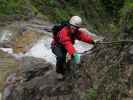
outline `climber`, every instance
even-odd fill
[[[53,40],[51,44],[52,51],[56,56],[56,72],[62,76],[64,76],[65,72],[66,58],[68,58],[68,60],[73,60],[71,61],[77,64],[80,63],[80,53],[79,55],[73,45],[76,39],[91,44],[96,44],[96,41],[92,38],[94,37],[90,35],[85,33],[85,32],[80,31],[80,29],[82,25],[82,19],[78,16],[72,16],[69,21],[69,24],[68,24],[61,29],[56,36],[53,36]]]

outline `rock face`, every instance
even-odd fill
[[[96,100],[122,100],[122,98],[127,98],[128,97],[133,99],[132,97],[133,77],[133,69],[131,61],[131,58],[129,62],[128,56],[129,52],[130,51],[128,51],[131,46],[131,44],[110,44],[102,45],[102,43],[99,47],[97,44],[97,48],[95,48],[94,52],[90,55],[88,57],[86,56],[87,59],[89,59],[87,63],[83,63],[82,66],[84,67],[81,72],[90,78],[93,84],[92,85],[93,89],[95,90],[97,95],[95,95]],[[126,100],[128,99],[124,99]]]
[[[65,98],[63,97],[67,96],[66,100],[69,100],[68,98],[72,98],[74,100],[79,100],[79,97],[77,96],[73,96],[75,97],[71,96],[74,95],[75,88],[78,81],[77,80],[73,80],[69,79],[61,80],[58,79],[58,75],[53,69],[53,65],[52,65],[44,60],[42,59],[35,58],[31,57],[25,57],[25,59],[24,57],[21,65],[20,65],[22,69],[21,70],[21,75],[22,75],[24,79],[23,82],[17,85],[16,90],[21,94],[20,97],[18,96],[15,98],[22,98],[17,100],[34,100],[32,99],[38,100],[42,100],[36,98],[44,98],[46,100],[50,98]],[[66,99],[59,99],[61,100],[65,100]],[[53,99],[51,100],[55,100],[57,99]],[[17,93],[16,91],[15,93]]]

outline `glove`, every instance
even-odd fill
[[[80,62],[80,54],[76,53],[75,52],[72,58],[72,62],[76,64],[79,64]]]
[[[104,39],[104,37],[103,37],[98,36],[96,37],[92,40],[91,44],[96,45],[98,43],[103,41]]]
[[[91,43],[91,44],[96,45],[97,41],[93,40]]]

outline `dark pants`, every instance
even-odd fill
[[[64,76],[65,72],[66,58],[67,51],[66,50],[61,44],[56,44],[56,45],[52,47],[52,51],[56,56],[56,61],[57,59],[56,66],[56,72],[59,73],[63,74]]]

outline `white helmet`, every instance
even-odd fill
[[[78,16],[72,16],[70,20],[69,21],[70,24],[75,26],[80,27],[82,23],[82,19]]]

